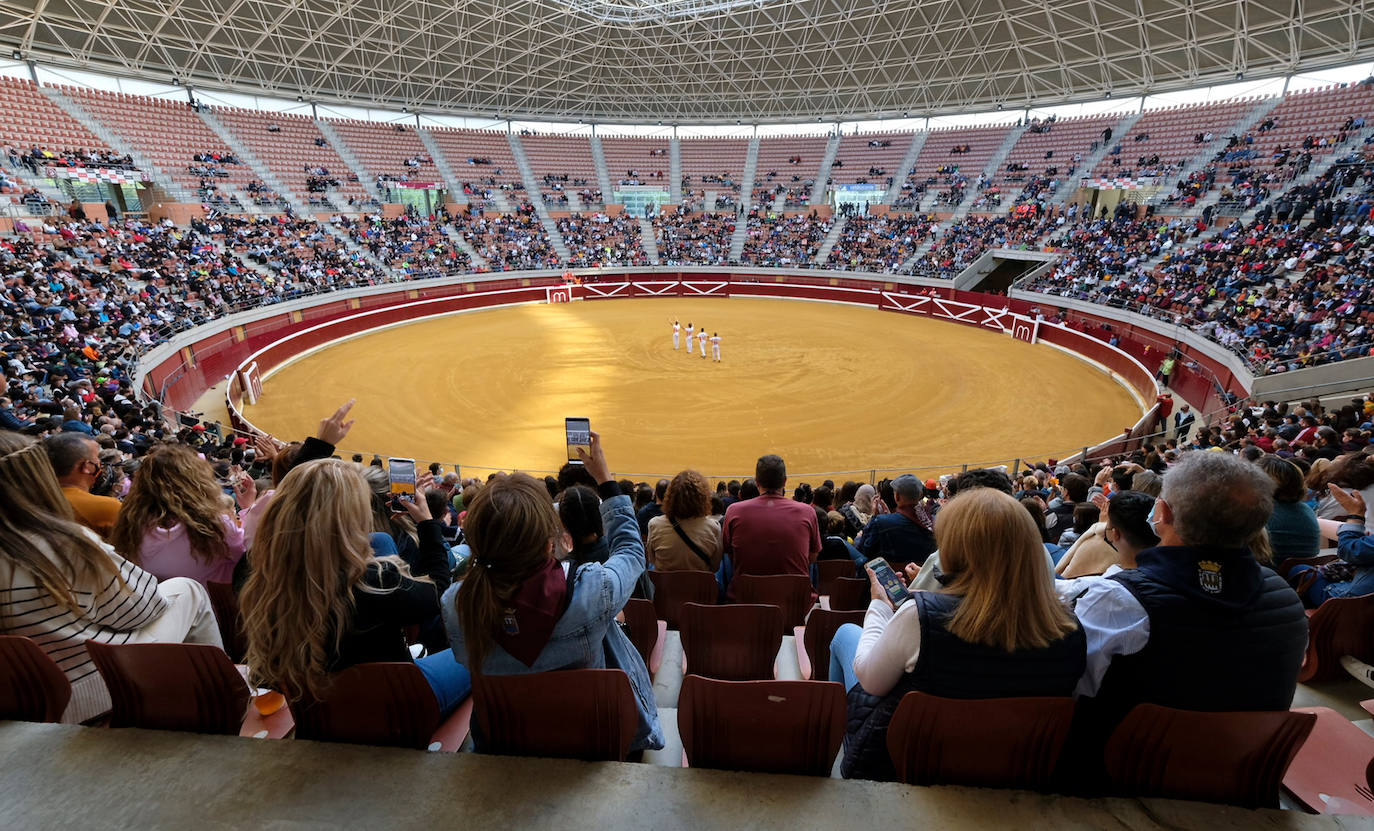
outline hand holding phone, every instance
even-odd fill
[[[565,418],[565,431],[567,450],[567,461],[572,464],[584,464],[583,456],[579,455],[579,450],[584,452],[587,456],[591,456],[591,433],[588,418]]]
[[[388,476],[391,496],[393,505],[397,505],[405,498],[413,498],[416,493],[416,484],[417,480],[414,460],[403,458],[389,458],[388,463]]]
[[[865,568],[869,575],[873,599],[884,600],[894,609],[898,607],[912,596],[895,572],[883,558],[875,558],[867,562]]]

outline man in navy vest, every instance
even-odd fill
[[[1162,544],[1139,553],[1135,570],[1109,570],[1103,577],[1066,581],[1059,588],[1081,621],[1088,638],[1088,669],[1078,687],[1079,707],[1066,755],[1072,781],[1064,784],[1092,787],[1106,737],[1134,705],[1145,702],[1198,711],[1287,710],[1291,705],[1307,641],[1307,619],[1299,597],[1283,579],[1255,560],[1246,543],[1264,527],[1273,508],[1273,483],[1258,467],[1226,452],[1198,451],[1187,453],[1168,471],[1149,521]]]

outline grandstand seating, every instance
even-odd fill
[[[108,153],[113,151],[83,125],[49,99],[30,81],[0,76],[0,104],[5,116],[0,122],[0,144],[11,146],[27,151],[36,148],[57,153],[67,150]]]
[[[553,135],[535,134],[522,136],[520,140],[534,177],[539,183],[541,197],[550,210],[559,211],[565,210],[580,211],[600,210],[605,204],[589,139],[580,135]]]
[[[329,119],[328,124],[343,138],[344,143],[375,181],[385,180],[430,183],[439,182],[440,176],[429,152],[421,141],[413,124],[386,124],[368,121]]]
[[[830,643],[839,627],[847,622],[862,626],[866,610],[838,611],[816,608],[807,615],[805,626],[794,627],[793,633],[797,648],[798,661],[803,679],[829,680],[829,672]]]
[[[364,186],[353,178],[347,165],[328,143],[310,117],[226,107],[214,109],[212,115],[229,129],[300,201],[323,210],[342,210],[350,207],[349,202],[364,203],[370,198]],[[338,184],[311,183],[325,178]],[[319,168],[327,172],[323,174],[310,172]],[[330,198],[331,190],[337,194],[337,201]]]
[[[613,188],[619,185],[661,186],[665,192],[671,192],[671,164],[668,139],[649,137],[602,137],[600,141],[606,163],[609,179]]]
[[[849,133],[842,137],[829,176],[834,184],[870,183],[877,185],[879,190],[885,190],[890,178],[894,180],[904,173],[898,169],[911,144],[912,136],[911,132],[882,132],[878,133]]]
[[[767,206],[756,198],[751,207],[768,207],[776,205],[776,198],[781,194],[784,210],[803,210],[808,207],[812,186],[818,174],[829,140],[827,136],[789,136],[760,138],[754,184],[755,195],[764,193],[773,199]]]
[[[504,192],[513,209],[528,201],[523,180],[508,139],[504,133],[491,131],[443,128],[427,128],[465,192],[469,202],[486,210],[500,208],[492,191]]]
[[[740,193],[749,143],[749,139],[723,138],[690,138],[679,141],[683,188],[683,205],[689,205],[695,210],[733,212],[745,199]],[[716,193],[715,201],[708,205],[703,201],[707,192]]]
[[[731,582],[731,589],[738,604],[765,604],[777,606],[782,613],[781,635],[791,634],[792,629],[802,625],[813,604],[812,586],[809,578],[802,575],[738,575]]]
[[[911,170],[903,179],[899,196],[893,206],[900,208],[919,208],[927,211],[950,210],[958,205],[967,191],[976,181],[1012,129],[1020,129],[1004,125],[982,127],[932,129],[923,145]],[[967,152],[955,152],[967,146]],[[915,201],[905,202],[906,196]]]
[[[1207,145],[1195,141],[1195,137],[1210,133],[1217,137],[1222,137],[1258,103],[1253,99],[1234,99],[1229,101],[1195,105],[1168,107],[1145,111],[1140,119],[1123,135],[1112,137],[1113,145],[1120,144],[1122,151],[1119,155],[1106,154],[1093,169],[1092,176],[1107,178],[1153,175],[1169,177],[1181,171]],[[1159,155],[1159,165],[1146,168],[1136,164],[1139,156]]]
[[[740,681],[773,679],[775,672],[775,665],[783,635],[783,612],[778,606],[759,604],[710,605],[688,601],[682,605],[679,622],[686,672],[710,678]]]
[[[974,208],[997,207],[1008,208],[1016,204],[1049,198],[1059,187],[1070,188],[1077,186],[1077,177],[1083,175],[1082,162],[1100,142],[1104,129],[1116,126],[1122,115],[1109,115],[1035,123],[1022,132],[997,171],[993,173],[988,190],[999,189],[998,199],[994,200],[986,190],[982,196],[989,197],[986,204],[976,204]]]

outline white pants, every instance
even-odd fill
[[[700,344],[700,349],[701,355],[705,360],[707,357],[707,343],[703,340]]]
[[[680,348],[680,335],[678,331],[674,331],[673,335],[673,339],[674,349],[676,350]]]
[[[162,615],[141,629],[131,633],[126,643],[188,643],[209,644],[223,648],[223,644],[207,591],[199,582],[188,578],[170,578],[159,583],[157,590],[168,606]],[[62,723],[79,723],[109,711],[111,706],[108,690],[99,673],[93,673],[72,684],[72,697],[62,719]]]
[[[718,344],[713,344],[712,349],[712,354],[713,360],[717,362],[721,360],[721,356],[720,347]]]
[[[693,354],[693,349],[694,339],[692,335],[688,333],[687,340],[687,351],[689,354]]]

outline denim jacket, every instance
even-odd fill
[[[1342,523],[1338,532],[1338,545],[1337,552],[1340,559],[1355,567],[1355,573],[1351,581],[1330,583],[1325,591],[1329,597],[1353,597],[1374,593],[1374,536],[1366,535],[1365,525],[1357,523]]]
[[[570,606],[558,621],[549,640],[532,666],[526,666],[495,643],[491,644],[481,671],[491,675],[518,674],[582,668],[620,668],[627,674],[637,702],[640,722],[630,750],[661,749],[664,745],[651,678],[640,654],[613,620],[627,602],[645,565],[644,549],[628,496],[617,496],[602,502],[600,508],[611,555],[606,562],[581,564],[574,573]],[[464,634],[459,624],[454,601],[460,584],[456,583],[443,595],[441,609],[455,658],[465,666],[469,664]]]

